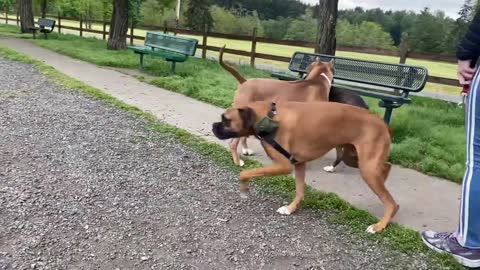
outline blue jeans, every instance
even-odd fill
[[[464,247],[469,248],[480,249],[480,74],[478,69],[472,81],[467,98],[465,121],[466,121],[466,144],[467,148],[466,165],[466,171],[463,179],[462,190],[459,226],[457,232],[457,241]]]

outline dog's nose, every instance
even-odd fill
[[[227,130],[226,131],[224,126],[221,122],[217,122],[217,123],[212,124],[212,131],[213,133],[218,139],[223,140],[233,138],[237,136],[237,134],[233,132]]]
[[[222,132],[220,131],[223,130],[221,126],[221,123],[219,122],[217,122],[212,124],[212,131],[213,133],[217,138],[222,139],[219,137],[223,137],[221,135]]]

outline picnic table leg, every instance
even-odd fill
[[[391,105],[387,104],[385,107],[384,121],[389,125],[390,123],[393,109]]]
[[[140,56],[140,70],[143,70],[144,68],[144,54],[141,53]]]
[[[176,66],[176,62],[174,61],[172,61],[172,70],[171,68],[172,74],[175,74]]]

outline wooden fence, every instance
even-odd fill
[[[263,43],[310,48],[316,48],[316,43],[304,41],[290,40],[279,40],[256,36],[257,31],[254,28],[251,36],[210,32],[206,30],[201,32],[185,29],[168,27],[166,22],[163,27],[150,25],[131,25],[127,38],[130,44],[133,44],[134,40],[145,40],[145,36],[139,36],[134,33],[135,29],[142,30],[153,30],[166,32],[171,32],[175,34],[182,34],[200,36],[202,37],[202,43],[197,46],[202,50],[202,57],[206,58],[206,51],[219,51],[221,47],[211,46],[208,45],[208,38],[211,37],[228,39],[233,40],[247,41],[251,42],[251,51],[246,51],[226,48],[225,53],[249,57],[251,66],[254,66],[256,58],[290,63],[290,57],[259,53],[256,51],[257,43]],[[405,63],[407,58],[452,63],[458,62],[454,56],[442,54],[420,53],[409,51],[408,38],[404,36],[400,45],[400,49],[385,49],[369,48],[338,45],[337,50],[357,53],[388,56],[399,57],[399,63]],[[100,34],[105,41],[108,35],[107,27],[110,23],[105,21],[97,20],[89,20],[88,23],[93,23],[103,25],[103,30],[89,29],[86,25],[87,23],[82,19],[48,15],[46,16],[57,20],[56,26],[59,34],[62,29],[77,31],[81,37],[85,33],[89,33]],[[429,76],[428,82],[433,83],[452,86],[460,86],[457,80],[453,79],[434,76]],[[19,23],[18,15],[12,18],[5,14],[5,17],[0,17],[0,21],[4,21],[7,25],[9,21],[16,22],[17,26]],[[77,27],[62,25],[62,20],[78,21],[79,26]]]

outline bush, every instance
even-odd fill
[[[262,21],[263,26],[264,30],[264,36],[268,38],[277,39],[284,39],[287,32],[289,26],[292,21],[290,18],[284,18],[280,17],[275,20],[268,20]]]
[[[374,48],[391,48],[393,44],[393,39],[392,41],[391,35],[384,31],[380,25],[376,23],[370,22],[365,21],[358,25],[352,24],[345,20],[339,20],[337,24],[337,36],[338,44],[343,45],[356,46]]]
[[[300,19],[296,19],[291,22],[284,39],[295,40],[307,41],[314,42],[317,38],[317,32],[318,24],[317,20],[313,17],[313,13],[311,10],[307,10],[306,14]]]
[[[253,28],[257,27],[257,35],[262,36],[264,35],[264,29],[262,24],[256,12],[252,12],[252,15],[244,15],[236,14],[223,8],[214,5],[210,7],[210,13],[212,17],[213,21],[213,32],[227,33],[232,34],[232,33],[244,35],[252,35]]]

